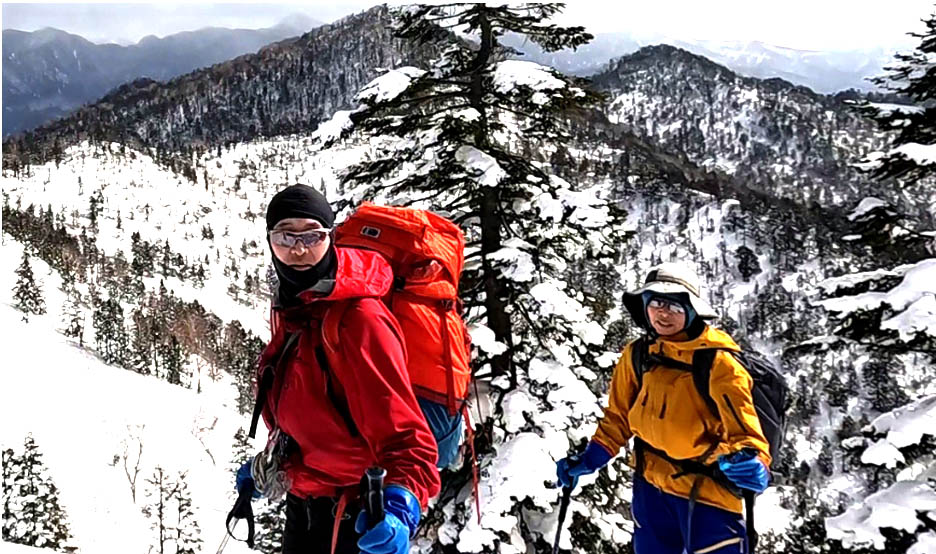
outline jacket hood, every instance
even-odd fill
[[[334,301],[370,297],[381,298],[389,293],[393,282],[392,268],[383,256],[376,252],[361,249],[336,247],[337,264],[334,278],[323,278],[317,284],[298,294],[302,304],[306,304],[319,301]],[[278,300],[278,295],[273,298]]]

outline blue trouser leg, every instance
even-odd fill
[[[458,452],[462,431],[462,417],[461,413],[451,416],[448,412],[448,408],[444,405],[417,397],[419,404],[437,444],[438,453],[437,468],[442,469],[448,467],[454,460]]]
[[[684,543],[677,513],[672,508],[665,498],[666,494],[648,483],[642,477],[635,477],[634,481],[632,505],[632,515],[635,523],[634,542],[634,550],[636,554],[681,554],[684,549]]]
[[[636,554],[682,554],[685,550],[692,554],[745,554],[747,550],[745,525],[742,515],[697,502],[692,512],[691,548],[685,548],[686,538],[689,534],[689,500],[663,492],[637,476],[634,483],[633,514],[635,521],[634,548]]]

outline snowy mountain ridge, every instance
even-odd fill
[[[878,48],[850,51],[820,51],[802,50],[755,41],[688,40],[663,35],[641,36],[630,33],[598,33],[592,42],[574,51],[544,53],[534,45],[507,37],[504,42],[522,52],[521,58],[552,66],[566,73],[583,76],[591,76],[605,71],[611,61],[622,56],[629,55],[644,47],[663,44],[678,47],[710,59],[744,76],[766,79],[781,78],[824,94],[832,94],[848,89],[872,91],[877,89],[868,79],[880,75],[895,53],[892,49]]]
[[[45,28],[31,32],[3,29],[3,137],[40,126],[66,114],[80,106],[97,100],[116,87],[143,78],[162,81],[245,54],[255,52],[265,45],[300,35],[322,24],[305,18],[297,18],[266,29],[244,29],[206,28],[178,33],[161,38],[149,36],[132,45],[94,44],[82,37],[52,28]]]

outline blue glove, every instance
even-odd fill
[[[608,463],[613,456],[603,446],[591,440],[583,453],[567,457],[558,461],[556,465],[559,484],[566,488],[574,488],[577,484],[579,476],[593,473]]]
[[[734,485],[740,488],[750,490],[758,494],[762,493],[767,487],[769,483],[769,471],[753,449],[745,449],[733,454],[719,457],[718,464],[721,471]]]
[[[251,468],[252,464],[252,460],[250,460],[241,465],[237,472],[236,477],[235,488],[240,495],[248,486],[253,498],[259,498],[263,495],[256,490]]]
[[[409,554],[409,539],[416,532],[421,516],[421,509],[418,501],[415,496],[406,489],[395,485],[389,485],[384,490],[384,519],[368,529],[367,513],[362,509],[355,523],[355,531],[363,536],[357,542],[362,553],[371,554]]]

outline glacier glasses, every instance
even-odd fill
[[[664,309],[674,314],[682,315],[686,313],[685,308],[680,303],[661,297],[653,297],[648,301],[647,306],[649,308],[664,310]]]
[[[324,228],[317,228],[305,231],[297,232],[282,230],[274,230],[269,232],[269,237],[272,244],[286,248],[293,248],[297,243],[302,243],[305,248],[310,248],[324,241],[329,235],[332,229]]]

